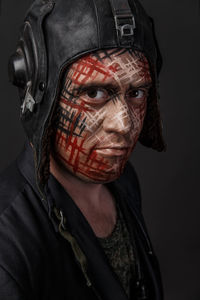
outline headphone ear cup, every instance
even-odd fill
[[[10,57],[8,65],[8,73],[10,82],[14,85],[20,88],[24,89],[26,86],[28,78],[27,77],[27,67],[26,62],[23,51],[20,49],[19,49]]]
[[[9,78],[12,84],[18,87],[20,90],[25,92],[27,89],[27,85],[29,82],[29,90],[33,97],[34,93],[35,95],[35,90],[37,85],[38,75],[38,56],[36,44],[30,23],[25,22],[21,32],[21,36],[19,41],[16,52],[11,56],[9,61],[8,68]]]

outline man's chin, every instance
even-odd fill
[[[76,171],[73,165],[69,165],[65,163],[59,159],[55,159],[57,160],[54,160],[54,164],[58,167],[63,176],[64,177],[68,178],[70,176],[75,177],[75,178],[85,182],[88,183],[102,184],[111,182],[115,180],[120,177],[120,176],[123,172],[124,167],[126,163],[125,160],[118,162],[120,161],[113,161],[112,164],[107,165],[106,168],[103,166],[95,167],[91,166],[87,168],[83,169],[79,168]]]
[[[87,174],[81,173],[83,172],[77,172],[76,174],[72,174],[77,177],[83,181],[88,183],[103,184],[108,183],[114,181],[120,177],[120,176],[123,172],[124,166],[123,167],[113,170],[113,168],[109,169],[111,170],[107,169],[106,171],[102,171],[89,170]]]

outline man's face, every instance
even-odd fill
[[[137,141],[142,128],[146,110],[148,93],[151,83],[151,79],[148,62],[145,57],[137,56],[130,50],[120,49],[112,49],[105,51],[99,51],[83,57],[73,63],[67,71],[64,80],[57,110],[56,135],[54,138],[54,159],[66,169],[76,176],[85,181],[100,183],[112,181],[120,175]]]

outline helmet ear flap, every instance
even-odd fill
[[[146,116],[145,117],[142,131],[138,140],[145,146],[161,152],[166,150],[166,145],[164,141],[162,130],[162,124],[158,102],[159,96],[157,86],[157,79],[162,67],[163,61],[160,49],[157,40],[155,32],[154,20],[150,17],[149,18],[151,22],[153,36],[156,49],[156,65],[150,65],[153,82],[153,85],[150,92],[148,99]]]
[[[163,63],[163,59],[161,53],[158,43],[156,36],[155,30],[155,26],[153,18],[149,17],[150,19],[150,21],[151,23],[153,36],[156,49],[157,56],[156,61],[156,68],[157,74],[158,76],[162,68]]]
[[[150,94],[148,99],[146,116],[145,117],[142,131],[140,135],[139,140],[144,146],[149,147],[160,152],[166,150],[166,145],[163,138],[162,129],[162,123],[160,115],[160,110],[158,104],[158,97],[157,90],[155,86],[154,85],[151,89]]]

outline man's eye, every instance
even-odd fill
[[[108,96],[108,92],[106,90],[97,88],[91,88],[84,92],[84,98],[86,98],[86,100],[93,102],[102,102],[107,100]]]
[[[140,100],[141,98],[141,100],[145,98],[147,96],[147,92],[143,91],[145,90],[137,89],[139,90],[133,90],[128,92],[127,96],[129,100],[136,99]]]

